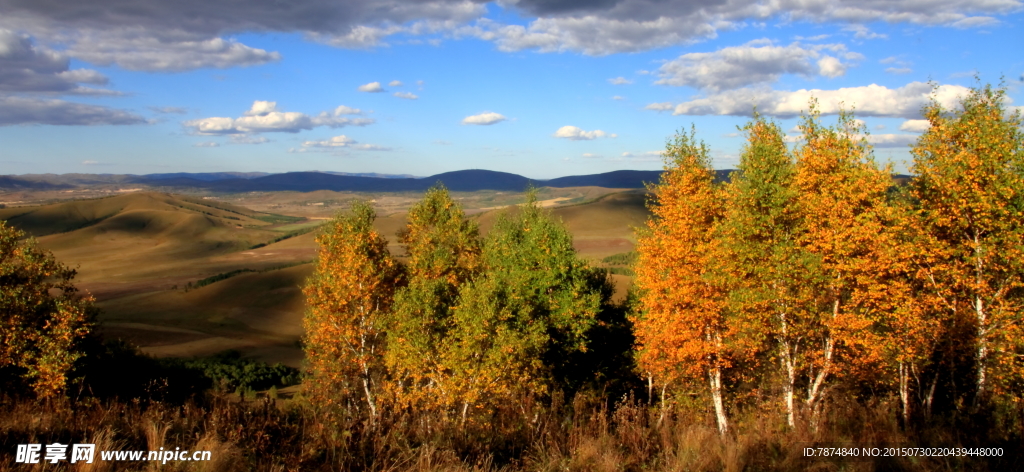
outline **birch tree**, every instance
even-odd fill
[[[720,434],[725,435],[729,428],[724,399],[723,371],[732,364],[725,347],[729,333],[725,311],[725,288],[716,276],[714,266],[722,259],[718,242],[714,236],[724,212],[722,191],[716,183],[707,145],[696,141],[695,132],[688,135],[680,133],[665,148],[666,169],[659,184],[651,189],[654,194],[650,207],[653,214],[637,241],[636,285],[641,291],[639,313],[635,321],[639,366],[662,385],[704,385],[711,402]]]
[[[911,151],[914,159],[911,171],[917,175],[912,184],[911,194],[921,203],[916,217],[933,242],[928,254],[917,259],[917,272],[948,324],[965,324],[970,327],[968,338],[954,341],[973,345],[974,356],[973,398],[976,406],[988,395],[1005,393],[1005,382],[1021,374],[1021,315],[1024,280],[1024,137],[1020,112],[1007,113],[1005,89],[974,88],[955,110],[946,110],[935,99],[923,112],[930,126]]]
[[[308,307],[303,323],[305,331],[304,342],[307,366],[306,393],[313,403],[330,411],[348,407],[354,397],[365,404],[372,422],[379,414],[378,394],[384,373],[383,355],[386,318],[399,277],[399,267],[387,250],[387,241],[372,226],[377,215],[367,202],[356,202],[349,215],[337,215],[317,238],[318,252],[315,270],[303,289]]]

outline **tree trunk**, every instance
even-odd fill
[[[986,314],[984,310],[983,302],[980,296],[975,296],[975,307],[978,325],[977,332],[978,339],[977,356],[977,382],[974,403],[975,407],[979,406],[985,392],[986,384],[986,364],[988,352],[988,347],[986,337],[987,332],[986,325]]]
[[[909,426],[910,409],[909,402],[909,368],[902,360],[899,364],[899,394],[901,403],[904,428],[908,428]]]
[[[781,347],[781,351],[780,360],[786,373],[786,378],[783,384],[783,399],[786,407],[787,415],[787,425],[792,428],[795,427],[794,397],[795,369],[793,355],[788,336],[788,327],[785,313],[780,314],[782,337],[780,341]]]
[[[709,372],[709,377],[711,389],[711,394],[716,416],[717,425],[721,436],[724,437],[728,432],[728,425],[722,397],[722,390],[721,367],[715,366]]]

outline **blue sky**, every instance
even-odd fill
[[[870,131],[877,159],[903,165],[908,147],[925,128],[918,113],[937,83],[937,99],[951,107],[971,85],[1006,80],[1011,107],[1024,104],[1024,3],[1019,0],[882,2],[877,0],[774,2],[731,0],[711,4],[692,0],[526,0],[486,3],[458,0],[289,1],[253,0],[242,10],[230,0],[98,0],[93,2],[0,0],[0,174],[49,173],[131,173],[313,170],[428,175],[472,167],[511,172],[537,178],[663,167],[658,152],[673,133],[692,124],[713,150],[716,168],[734,168],[743,140],[735,128],[748,120],[753,108],[776,118],[790,134],[809,96],[816,96],[831,121],[840,100],[851,106]]]

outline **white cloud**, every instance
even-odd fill
[[[397,92],[392,95],[399,98],[414,100],[418,99],[418,96],[414,94],[407,92]]]
[[[653,110],[658,111],[664,111],[673,110],[676,106],[669,102],[662,102],[660,103],[653,103],[646,106],[645,109]]]
[[[612,100],[624,100],[624,97],[616,95],[612,97]]]
[[[101,106],[76,103],[53,99],[42,99],[14,96],[0,96],[0,126],[22,124],[67,125],[124,125],[149,123],[146,119],[129,111],[115,109]]]
[[[372,93],[378,93],[386,91],[381,86],[380,82],[370,82],[372,83],[365,84],[358,87],[357,88],[358,91]]]
[[[314,148],[328,149],[335,148],[342,148],[359,150],[382,151],[389,151],[391,148],[370,144],[361,144],[349,137],[344,135],[338,135],[327,140],[315,141],[307,141],[303,142],[302,146],[307,149]]]
[[[915,119],[920,117],[920,110],[931,101],[932,88],[928,83],[913,82],[905,86],[893,89],[874,84],[866,86],[826,90],[818,89],[790,91],[781,91],[764,88],[747,88],[732,90],[677,104],[673,107],[671,103],[655,103],[648,105],[647,109],[662,111],[673,109],[673,115],[720,115],[751,116],[754,106],[761,114],[785,118],[797,116],[807,110],[809,100],[813,97],[817,98],[822,114],[837,114],[842,102],[847,110],[853,110],[859,116],[876,116],[899,117]],[[935,91],[936,98],[944,107],[953,108],[958,102],[958,97],[965,97],[971,92],[968,88],[955,85],[941,85]]]
[[[81,162],[82,165],[98,165],[99,163],[98,161],[92,160],[86,160]]]
[[[492,125],[506,120],[506,117],[500,114],[492,112],[486,112],[476,115],[468,116],[462,120],[462,124],[483,125]]]
[[[883,148],[896,148],[909,146],[915,144],[919,137],[918,135],[902,134],[872,134],[867,137],[869,143],[876,147]]]
[[[623,152],[621,155],[622,158],[628,158],[629,161],[634,162],[653,162],[662,161],[663,151],[649,151],[638,154],[635,154],[631,152]]]
[[[276,110],[276,102],[254,101],[253,106],[239,118],[219,117],[204,118],[183,122],[184,127],[191,128],[193,133],[200,135],[247,135],[268,132],[288,132],[293,133],[303,130],[307,130],[323,126],[333,128],[348,126],[364,126],[374,123],[374,119],[364,118],[343,118],[338,115],[359,111],[345,107],[338,107],[333,113],[323,112],[315,116],[308,115],[298,112],[282,112]]]
[[[608,79],[608,82],[614,85],[620,85],[631,84],[634,82],[632,81],[620,76],[621,77],[611,78],[613,79]]]
[[[583,152],[582,157],[587,158],[599,158],[603,156],[601,156],[596,154],[590,153],[584,153]]]
[[[846,70],[846,66],[840,62],[837,58],[826,55],[817,61],[819,72],[821,76],[832,78],[838,77],[844,75]]]
[[[873,32],[867,27],[861,24],[854,24],[843,27],[843,31],[851,32],[854,33],[854,38],[863,40],[880,39],[887,39],[888,35]]]
[[[260,101],[255,101],[250,109],[244,113],[244,116],[264,116],[268,114],[276,111],[276,102],[264,101]]]
[[[401,81],[397,80],[392,80],[388,85],[392,87],[398,87],[403,86],[403,83]]]
[[[798,74],[808,77],[819,75],[827,77],[838,77],[845,73],[846,65],[836,58],[821,52],[827,49],[837,54],[847,54],[846,47],[841,44],[818,45],[805,47],[797,43],[786,46],[777,46],[766,40],[755,40],[741,46],[727,47],[711,53],[688,53],[664,64],[659,70],[660,79],[655,84],[692,87],[712,91],[728,90],[750,85],[776,82],[782,74]]]
[[[220,147],[219,143],[210,141],[206,141],[208,142],[201,142],[193,144],[193,147],[207,148],[214,147]]]
[[[904,67],[899,68],[895,67],[885,68],[885,72],[890,74],[901,75],[912,73],[912,69]]]
[[[609,134],[601,130],[585,131],[580,128],[573,126],[563,126],[556,131],[552,137],[568,139],[573,141],[584,140],[593,140],[598,138],[609,137],[614,138],[618,136],[615,134]]]
[[[361,110],[356,108],[352,108],[347,106],[342,105],[338,107],[333,111],[335,116],[346,115],[358,115],[363,114]]]
[[[900,131],[919,133],[923,133],[927,131],[930,127],[930,121],[923,119],[915,119],[913,120],[907,120],[902,123],[899,128]]]

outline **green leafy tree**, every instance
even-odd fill
[[[390,385],[393,397],[402,405],[414,407],[432,407],[450,403],[454,387],[442,358],[446,348],[445,343],[453,324],[452,311],[457,302],[460,287],[478,273],[480,266],[480,240],[476,225],[466,220],[460,205],[452,199],[446,188],[439,184],[427,191],[423,199],[410,210],[407,225],[399,234],[400,241],[406,248],[408,260],[407,264],[408,284],[395,294],[394,310],[389,318],[387,362],[393,381]]]
[[[736,323],[749,354],[762,349],[777,361],[781,374],[782,397],[789,426],[795,426],[795,388],[797,380],[800,335],[792,333],[791,325],[800,312],[798,304],[809,262],[808,255],[797,245],[802,223],[798,208],[799,195],[793,183],[796,172],[795,159],[787,148],[781,130],[777,124],[759,115],[743,127],[748,140],[742,151],[738,171],[733,174],[726,188],[725,217],[718,235],[726,249],[724,264],[730,279],[728,283],[730,308],[738,317]],[[750,373],[753,359],[748,356],[746,369]]]
[[[0,371],[7,375],[17,375],[27,382],[38,398],[52,398],[62,395],[67,384],[69,373],[75,363],[83,355],[80,345],[93,327],[92,297],[81,297],[72,282],[77,272],[55,260],[51,253],[39,249],[34,240],[25,238],[25,234],[0,220]]]
[[[303,289],[309,307],[304,319],[307,373],[306,390],[312,402],[329,410],[346,407],[353,397],[365,403],[372,420],[378,416],[378,393],[384,377],[384,332],[386,316],[390,311],[394,292],[400,276],[399,267],[387,251],[387,241],[372,227],[376,213],[367,202],[356,202],[352,207],[350,215],[337,215],[317,239],[319,247],[315,271]]]
[[[522,396],[546,396],[562,386],[560,379],[565,370],[565,364],[574,354],[586,350],[588,333],[608,293],[603,271],[591,268],[577,256],[568,230],[537,205],[535,192],[530,191],[527,203],[511,214],[502,215],[486,239],[482,255],[483,273],[462,287],[443,354],[444,363],[453,380],[455,406],[465,421],[470,411],[486,413],[501,404]]]

